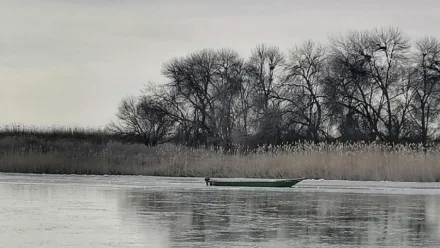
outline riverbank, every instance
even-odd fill
[[[422,151],[405,146],[398,146],[391,149],[380,145],[355,144],[351,145],[333,144],[326,144],[276,147],[267,152],[262,149],[249,155],[237,154],[228,155],[216,151],[205,149],[191,149],[183,146],[165,145],[152,148],[137,144],[123,144],[113,141],[98,143],[81,140],[71,140],[67,139],[49,140],[17,136],[0,138],[0,172],[31,173],[61,174],[132,175],[191,177],[202,177],[208,175],[212,177],[284,178],[304,177],[309,178],[321,178],[331,180],[396,181],[431,182],[440,181],[440,148],[429,149],[426,154]]]

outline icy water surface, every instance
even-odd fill
[[[404,247],[440,247],[440,183],[349,182],[305,180],[293,188],[242,188],[206,187],[202,178],[170,178],[127,176],[87,176],[41,175],[0,174],[0,248],[39,247],[51,248],[60,247],[205,247]]]

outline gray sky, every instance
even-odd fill
[[[429,35],[440,37],[438,26],[440,22],[440,1],[428,0],[371,0],[367,1],[349,0],[282,0],[223,0],[130,0],[124,1],[108,0],[0,0],[0,124],[20,123],[27,125],[63,125],[104,126],[113,118],[120,100],[126,96],[138,93],[148,81],[163,82],[164,78],[160,73],[162,64],[176,56],[181,56],[205,48],[233,48],[245,57],[259,42],[278,46],[285,51],[296,43],[309,39],[326,42],[328,36],[356,29],[396,26],[413,38]]]

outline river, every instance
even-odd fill
[[[282,247],[440,247],[440,183],[360,182],[319,180],[306,180],[291,188],[246,188],[206,187],[202,178],[174,178],[131,176],[36,175],[26,174],[0,174],[0,248],[25,248],[92,247],[96,248],[125,247]]]

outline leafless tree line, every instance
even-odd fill
[[[279,48],[262,44],[253,49],[250,58],[244,59],[235,51],[228,49],[213,50],[204,49],[170,61],[163,65],[162,73],[167,79],[167,84],[149,87],[142,96],[126,98],[122,101],[117,114],[118,121],[109,124],[110,130],[152,146],[164,142],[171,141],[193,146],[222,146],[228,149],[237,144],[252,146],[263,144],[277,144],[306,140],[315,142],[335,140],[350,141],[418,142],[426,145],[433,139],[438,128],[440,104],[440,41],[432,36],[412,41],[397,28],[381,28],[362,31],[352,31],[342,36],[330,38],[328,44],[324,45],[309,40],[293,47],[286,53],[282,53]]]

